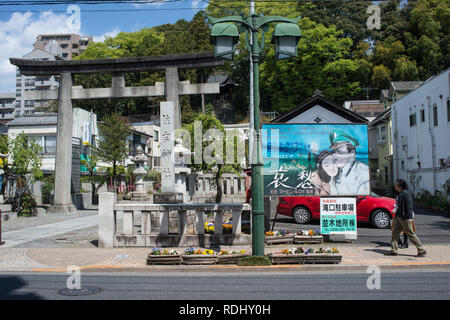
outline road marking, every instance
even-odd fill
[[[391,265],[395,266],[399,266],[416,265],[449,265],[450,263],[450,262],[407,262],[405,263],[394,263]]]
[[[106,268],[111,268],[120,269],[124,268],[123,266],[105,265],[93,265],[91,266],[82,266],[81,265],[80,270],[84,269],[97,268],[105,269]],[[68,270],[64,269],[32,269],[32,271],[41,272],[65,272]]]

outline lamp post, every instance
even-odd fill
[[[264,256],[264,190],[262,170],[263,165],[262,156],[260,111],[259,106],[259,56],[265,45],[265,35],[269,30],[268,23],[281,22],[275,26],[271,43],[275,43],[277,60],[293,57],[297,56],[297,44],[301,34],[300,29],[297,24],[301,17],[293,18],[293,19],[277,16],[259,16],[255,13],[251,13],[250,17],[238,16],[229,16],[221,18],[207,17],[213,25],[211,32],[211,40],[215,46],[215,55],[232,61],[236,45],[239,38],[239,34],[238,29],[235,24],[239,26],[240,31],[245,34],[245,42],[247,50],[250,52],[253,63],[253,73],[251,76],[253,80],[254,126],[254,138],[251,158],[252,176],[252,254],[256,256]],[[257,38],[261,30],[261,41]]]

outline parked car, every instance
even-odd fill
[[[390,220],[394,218],[394,214],[392,212],[395,206],[396,200],[392,198],[378,196],[374,192],[369,196],[357,196],[357,222],[365,222],[369,223],[376,228],[381,229],[389,228]],[[310,197],[280,197],[277,207],[277,213],[287,216],[293,217],[296,222],[300,224],[307,224],[313,219],[320,219],[320,196],[312,196]]]

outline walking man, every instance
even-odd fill
[[[389,254],[392,255],[398,255],[398,243],[400,238],[400,234],[402,230],[406,233],[408,237],[411,241],[416,247],[418,251],[417,257],[423,257],[427,253],[419,239],[415,233],[413,229],[413,203],[411,193],[409,192],[407,183],[402,179],[398,179],[395,184],[395,189],[398,191],[396,216],[393,222],[392,231],[391,250]]]

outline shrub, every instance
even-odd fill
[[[238,266],[267,266],[271,265],[271,261],[269,256],[267,255],[265,256],[254,256],[244,257],[240,259],[239,258]]]

